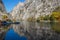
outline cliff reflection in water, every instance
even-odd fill
[[[13,25],[13,28],[15,32],[17,32],[17,33],[22,36],[26,36],[28,38],[28,40],[60,40],[60,33],[58,33],[60,29],[59,28],[60,28],[60,24],[59,23],[40,22],[40,23],[37,23],[37,22],[21,22],[20,24],[17,25]],[[58,28],[56,29],[56,28]],[[58,27],[57,26],[58,26]],[[56,29],[56,30],[55,29]],[[57,30],[58,29],[58,30]]]

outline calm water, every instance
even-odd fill
[[[25,22],[20,22],[20,24],[13,24],[11,29],[7,31],[6,35],[5,36],[5,40],[60,40],[60,34],[56,32],[53,30],[52,31],[52,27],[56,26],[54,27],[60,27],[60,23],[55,23],[43,22],[38,23],[36,22],[27,22],[23,21]]]
[[[6,33],[5,40],[27,40],[27,38],[23,36],[18,35],[16,32],[13,31],[15,30],[11,29]]]

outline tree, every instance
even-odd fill
[[[55,21],[59,21],[60,19],[60,12],[52,12],[52,15],[50,17],[51,22],[52,20]]]
[[[44,17],[43,16],[39,16],[37,19],[37,22],[39,22],[39,21],[44,19]]]
[[[47,14],[44,18],[44,20],[50,20],[49,14],[48,16]]]
[[[7,15],[3,15],[2,18],[5,19],[9,17]]]

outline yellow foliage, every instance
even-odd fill
[[[9,17],[7,15],[3,15],[2,18],[5,19]]]
[[[51,20],[60,20],[60,12],[52,12],[51,18],[53,19]]]
[[[60,17],[60,12],[52,12],[52,15],[55,17]]]

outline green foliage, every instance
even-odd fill
[[[50,20],[49,14],[48,16],[47,14],[44,18],[44,20]]]
[[[38,23],[41,19],[41,21],[46,20],[50,20],[50,19],[49,15],[45,15],[47,16],[39,16],[37,19]]]
[[[42,16],[40,16],[36,19],[39,20],[43,20],[45,18]]]
[[[39,22],[39,21],[44,19],[44,17],[43,16],[39,16],[36,21]]]
[[[13,21],[9,19],[5,20],[8,22],[12,22]]]
[[[37,19],[37,21],[44,20],[56,21],[60,21],[60,12],[52,12],[52,14],[51,15],[47,15],[43,17],[44,16],[39,16]]]

